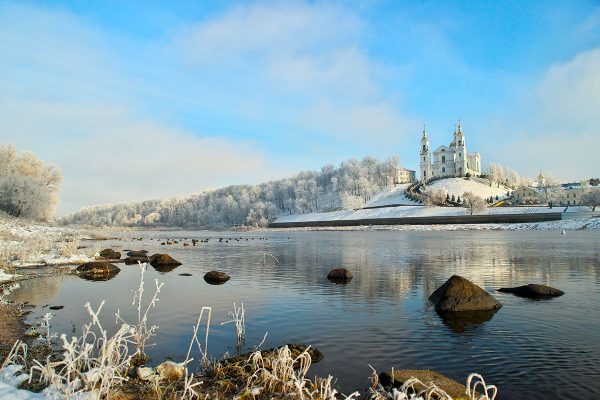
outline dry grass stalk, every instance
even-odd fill
[[[235,301],[232,307],[234,307],[233,311],[228,312],[232,319],[227,321],[220,324],[223,325],[230,323],[234,323],[236,328],[236,346],[239,353],[245,338],[245,312],[243,302],[241,303],[241,307],[237,308]]]

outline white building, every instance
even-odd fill
[[[468,175],[475,176],[481,175],[481,157],[479,153],[468,153],[466,145],[465,138],[460,122],[456,126],[453,140],[449,146],[440,145],[433,153],[433,159],[431,154],[426,129],[423,130],[423,135],[421,140],[420,157],[420,180],[425,181],[433,178],[442,177],[456,177]]]
[[[410,183],[415,181],[416,179],[416,171],[403,168],[398,168],[396,171],[396,175],[394,178],[394,183],[397,184]]]

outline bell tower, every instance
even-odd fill
[[[424,182],[431,178],[431,157],[429,144],[429,140],[427,136],[426,126],[424,126],[422,134],[421,144],[420,151],[420,175],[419,180]]]
[[[455,156],[456,174],[459,176],[463,176],[468,173],[470,169],[476,169],[475,166],[468,165],[468,156],[464,132],[463,134],[461,123],[459,119],[456,129],[455,134]]]

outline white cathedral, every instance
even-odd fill
[[[468,153],[466,145],[465,138],[461,125],[460,120],[455,129],[453,141],[447,146],[442,145],[433,152],[433,161],[432,159],[426,129],[424,128],[421,141],[420,156],[420,180],[424,182],[432,178],[445,177],[470,176],[477,176],[481,175],[481,157],[479,153]]]

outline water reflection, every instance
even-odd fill
[[[483,310],[481,311],[473,311],[451,312],[442,312],[438,313],[444,324],[446,326],[454,333],[463,333],[469,327],[480,325],[491,320],[494,315],[496,314],[497,310]]]
[[[180,265],[153,265],[152,267],[157,271],[163,273],[167,273],[172,271],[178,267]]]

